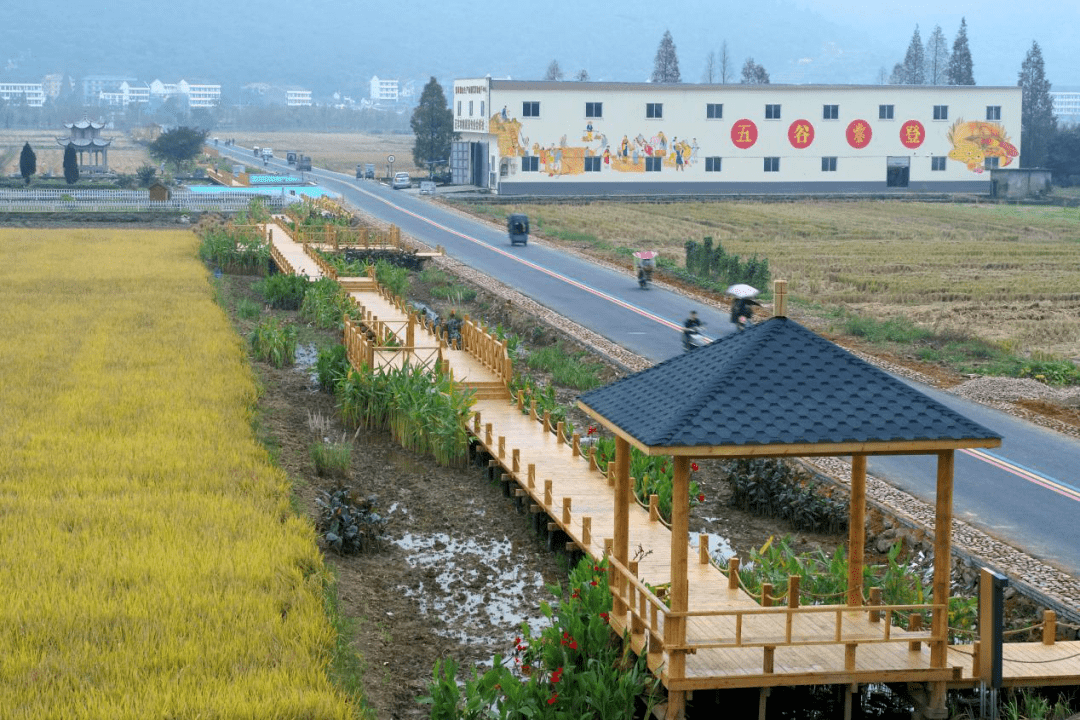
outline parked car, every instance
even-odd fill
[[[411,178],[407,172],[399,172],[394,175],[392,183],[392,188],[395,189],[411,188]]]

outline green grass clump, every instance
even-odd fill
[[[267,362],[275,367],[281,368],[294,363],[297,344],[297,327],[291,323],[281,323],[277,318],[270,316],[263,320],[251,334],[250,339],[253,355],[259,360]]]
[[[351,466],[351,443],[344,440],[340,442],[333,442],[321,441],[313,443],[310,448],[310,455],[319,477],[342,478],[347,477]]]
[[[601,384],[600,374],[603,370],[603,364],[589,360],[585,352],[571,352],[560,344],[539,349],[530,353],[526,361],[529,368],[549,373],[556,384],[579,390],[587,390],[597,387]]]
[[[241,319],[252,320],[258,317],[261,311],[261,306],[250,299],[244,298],[237,303],[236,313]]]
[[[267,302],[272,308],[286,310],[298,310],[302,304],[310,281],[305,276],[280,274],[269,275],[262,284],[262,290]]]

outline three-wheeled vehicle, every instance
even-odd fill
[[[527,216],[523,214],[512,214],[508,216],[507,224],[509,237],[512,245],[522,244],[527,246],[529,229],[529,221]]]
[[[635,273],[640,287],[644,290],[650,281],[652,272],[655,268],[656,261],[655,259],[659,253],[655,251],[639,251],[634,253],[633,252]]]

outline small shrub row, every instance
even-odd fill
[[[848,514],[846,505],[823,495],[817,489],[816,484],[808,473],[797,470],[787,463],[771,458],[734,460],[726,464],[731,490],[730,505],[762,516],[786,519],[798,530],[816,532],[839,533],[847,529]]]
[[[280,368],[293,364],[296,352],[298,331],[295,325],[291,323],[283,323],[273,316],[269,316],[260,322],[250,336],[250,342],[254,356],[259,360],[269,363],[275,367]]]

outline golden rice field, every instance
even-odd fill
[[[54,130],[0,130],[0,175],[19,174],[19,159],[24,143],[29,142],[36,155],[38,176],[48,173],[59,177],[63,177],[63,148],[57,144],[57,138],[68,135],[69,131],[61,126]],[[101,136],[113,139],[108,152],[109,169],[119,173],[134,174],[137,168],[145,164],[158,164],[152,161],[145,147],[135,142],[125,132],[103,130]]]
[[[787,279],[792,299],[825,308],[841,306],[881,319],[902,316],[939,331],[961,331],[1002,343],[1021,352],[1046,352],[1065,357],[1080,357],[1080,212],[1075,208],[982,204],[806,200],[788,203],[725,202],[642,205],[599,203],[584,205],[506,205],[486,209],[499,220],[512,212],[529,213],[537,232],[607,256],[629,266],[629,258],[617,249],[659,249],[663,256],[684,264],[684,241],[711,236],[730,254],[766,256],[774,278]]]
[[[256,390],[243,346],[214,300],[205,268],[196,258],[196,236],[181,231],[1,229],[0,236],[0,482],[0,716],[6,718],[352,718],[358,712],[325,672],[336,635],[323,607],[327,575],[310,524],[290,511],[288,482],[255,439],[251,422]]]

